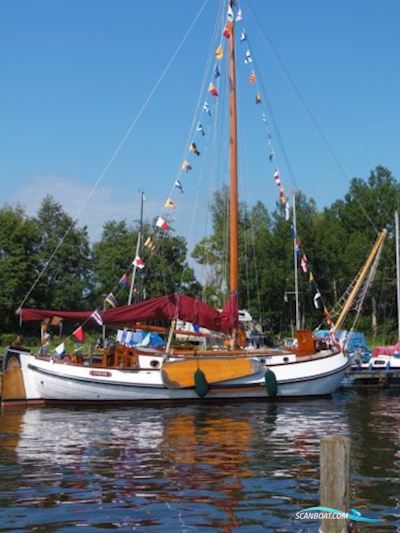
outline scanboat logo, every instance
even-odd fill
[[[317,506],[318,507],[313,507],[304,509],[296,512],[295,519],[300,520],[311,520],[334,519],[338,520],[343,518],[349,520],[361,522],[372,523],[383,523],[383,519],[375,519],[371,518],[363,517],[360,512],[354,509],[350,509],[350,512],[344,512],[333,508]]]

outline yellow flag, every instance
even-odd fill
[[[221,60],[223,56],[223,49],[221,45],[217,48],[217,49],[215,53],[215,56],[217,60]]]
[[[168,208],[173,209],[175,208],[175,204],[171,198],[167,198],[166,202],[165,203],[165,207]]]

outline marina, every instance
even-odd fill
[[[80,6],[39,0],[34,10],[27,1],[22,10],[5,0],[5,104],[10,142],[4,137],[4,203],[0,212],[0,532],[120,531],[256,533],[260,532],[343,533],[400,531],[400,181],[396,178],[398,122],[396,86],[393,45],[400,8],[340,2],[336,5],[273,3],[262,0],[170,0],[169,4],[100,0]],[[371,48],[371,35],[379,24],[386,30]],[[309,125],[300,126],[302,113]]]

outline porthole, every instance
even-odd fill
[[[160,362],[157,360],[154,360],[150,361],[150,367],[153,368],[158,368],[160,366]]]
[[[285,363],[289,362],[289,357],[285,356],[283,359],[283,360]]]

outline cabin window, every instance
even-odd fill
[[[160,362],[157,360],[154,360],[150,361],[150,367],[153,368],[158,368],[160,366]]]

